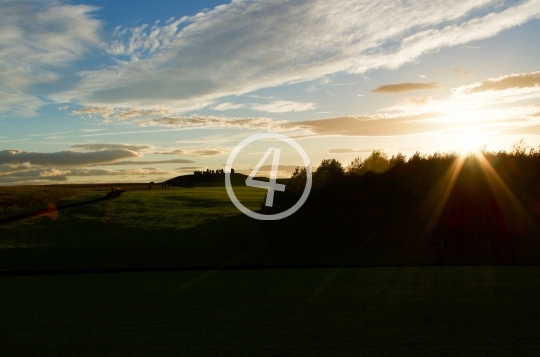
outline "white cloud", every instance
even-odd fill
[[[23,104],[28,104],[28,100],[23,99],[30,95],[23,93],[26,89],[37,83],[46,83],[56,81],[61,75],[60,68],[81,57],[90,47],[99,46],[99,34],[100,22],[92,17],[94,7],[83,5],[66,5],[54,0],[1,0],[0,5],[1,9],[0,18],[0,87],[7,90],[9,94],[0,95],[5,98],[0,100],[0,112],[13,112],[24,115],[33,115],[37,107],[41,105],[41,100],[36,97],[30,100],[30,108],[24,108]],[[10,98],[6,105],[6,95]]]
[[[137,59],[142,56],[151,54],[157,51],[162,51],[170,45],[178,35],[179,25],[188,20],[187,15],[175,21],[173,17],[168,20],[165,26],[159,26],[159,20],[151,27],[146,24],[141,25],[137,27],[129,28],[121,26],[116,27],[113,34],[116,39],[111,42],[106,48],[107,52],[112,55],[117,56],[123,55],[130,56],[132,61]]]
[[[88,107],[72,111],[72,115],[84,116],[92,118],[95,117],[100,117],[106,120],[104,121],[119,120],[124,120],[148,117],[157,116],[163,116],[171,113],[170,110],[164,109],[153,109],[135,108],[125,109],[106,107]]]
[[[281,100],[277,100],[269,103],[263,104],[254,104],[250,107],[254,110],[267,112],[272,113],[299,112],[316,109],[316,105],[313,103],[305,103],[290,101]]]
[[[35,115],[38,109],[44,105],[44,101],[32,95],[28,95],[23,93],[19,91],[8,91],[0,90],[0,113],[5,112],[9,112],[20,115],[25,116],[31,116]],[[0,72],[0,87],[2,84],[2,75]]]
[[[285,121],[278,121],[267,118],[237,118],[225,117],[203,116],[191,116],[187,117],[167,117],[157,118],[139,122],[139,126],[160,126],[185,128],[194,127],[210,127],[233,128],[256,130],[277,131],[287,130],[289,122]]]
[[[140,160],[133,160],[119,161],[102,164],[93,164],[88,166],[116,166],[121,165],[119,166],[130,165],[153,165],[170,164],[175,163],[173,164],[195,163],[195,161],[186,159],[173,159],[169,160],[150,160],[146,161]]]
[[[39,172],[39,176],[37,177],[43,178],[41,177],[47,178],[59,176],[65,176],[71,174],[71,171],[69,170],[49,169],[51,170],[46,170]]]
[[[338,154],[359,153],[364,153],[371,152],[375,149],[366,149],[346,148],[339,148],[337,149],[331,149],[327,152],[331,153]]]
[[[381,67],[394,68],[416,59],[423,54],[493,36],[506,29],[520,25],[540,15],[540,0],[530,0],[513,6],[489,0],[427,0],[411,2],[333,1],[320,0],[308,1],[286,0],[248,1],[238,0],[186,19],[188,25],[180,29],[172,22],[164,26],[157,25],[130,29],[117,29],[119,34],[128,36],[125,41],[117,40],[109,52],[124,55],[136,55],[128,62],[122,62],[106,69],[84,73],[82,81],[72,90],[53,96],[58,101],[78,103],[89,106],[130,108],[134,107],[157,108],[164,106],[181,111],[203,107],[221,97],[246,93],[259,89],[320,78],[339,72],[363,73],[368,70]]]
[[[430,96],[426,95],[422,96],[414,97],[408,97],[403,99],[404,104],[408,107],[413,108],[421,107],[426,105],[432,102],[433,100],[434,99]]]
[[[28,163],[32,165],[55,166],[81,166],[93,164],[103,164],[127,158],[139,157],[141,155],[130,150],[120,149],[114,150],[105,150],[89,152],[66,151],[50,153],[32,152],[17,150],[4,150],[0,151],[0,165],[5,164],[18,165]]]
[[[154,147],[152,145],[140,144],[118,144],[96,143],[92,143],[90,144],[78,144],[69,146],[69,148],[82,150],[87,151],[115,150],[121,149],[128,150],[136,152],[144,152]]]
[[[17,170],[12,170],[9,172],[2,171],[2,167],[0,164],[0,184],[16,185],[25,184],[44,184],[60,182],[65,182],[72,178],[95,177],[100,177],[105,180],[109,176],[121,176],[127,178],[127,180],[133,182],[133,177],[142,175],[165,176],[176,176],[177,174],[173,172],[154,168],[143,168],[120,170],[86,169],[76,168],[65,169],[45,168],[31,168],[21,167]],[[119,178],[115,178],[114,181],[117,182]]]
[[[157,152],[153,152],[153,154],[170,155],[183,155],[186,153],[185,150],[179,149],[171,149],[173,150]]]
[[[393,136],[406,135],[438,131],[447,128],[451,124],[444,124],[430,120],[438,117],[439,113],[406,113],[402,112],[397,114],[379,114],[359,116],[338,117],[290,123],[291,127],[298,128],[303,128],[315,136]]]
[[[442,112],[416,111],[404,110],[394,114],[379,114],[359,116],[339,117],[290,123],[291,127],[302,128],[308,132],[308,136],[392,136],[411,135],[432,132],[472,131],[487,133],[498,133],[504,135],[524,135],[537,134],[540,129],[540,105],[529,105],[490,109],[482,108],[462,108],[454,102],[448,101],[450,108],[458,108],[459,112],[453,112],[449,110]]]
[[[212,109],[222,111],[234,109],[237,109],[245,107],[245,105],[243,104],[225,103],[220,103],[212,108]]]
[[[439,88],[439,82],[430,82],[428,83],[406,83],[392,84],[380,86],[370,91],[376,93],[387,93],[393,94],[406,92],[410,91],[414,91],[435,89]]]
[[[492,78],[479,82],[459,87],[453,90],[455,96],[466,95],[470,94],[488,92],[511,91],[515,92],[521,89],[525,89],[526,92],[540,92],[540,71],[537,72],[516,74],[514,74],[501,76],[497,78]]]
[[[228,151],[223,150],[219,149],[195,149],[197,150],[192,150],[190,153],[191,156],[197,156],[201,157],[210,156],[215,156],[224,154],[228,152]]]

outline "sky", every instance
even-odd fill
[[[250,135],[268,132],[285,134],[301,144],[314,168],[324,159],[336,158],[345,166],[357,157],[366,157],[374,150],[384,150],[388,155],[472,150],[484,147],[489,150],[507,149],[520,140],[535,148],[540,142],[540,0],[511,1],[471,0],[366,1],[340,0],[251,0],[215,1],[165,0],[156,1],[0,0],[0,185],[99,182],[158,182],[198,170],[223,169],[233,148]],[[269,147],[281,147],[279,176],[284,177],[303,162],[299,154],[286,143],[275,141],[257,141],[243,148],[232,166],[239,172],[250,173]]]

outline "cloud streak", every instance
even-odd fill
[[[278,121],[267,118],[237,118],[225,117],[203,116],[196,115],[188,117],[163,117],[138,122],[138,125],[143,127],[150,126],[160,126],[184,128],[197,127],[239,128],[243,129],[275,131],[276,130],[283,130],[288,126],[288,122],[284,121]]]
[[[513,89],[523,89],[527,88],[540,90],[540,71],[537,72],[527,73],[507,75],[489,79],[473,84],[460,87],[454,91],[455,93],[464,94],[471,94],[492,91],[503,91]]]
[[[374,150],[372,149],[364,149],[346,148],[340,148],[336,149],[331,149],[327,152],[337,154],[358,153],[364,153],[371,152]]]
[[[443,129],[447,125],[428,120],[440,117],[438,113],[422,113],[420,114],[408,114],[386,115],[381,114],[373,115],[342,117],[330,118],[319,120],[314,120],[291,123],[290,126],[300,127],[308,130],[315,135],[324,136],[389,136],[406,135],[431,132]]]
[[[440,87],[438,82],[430,82],[428,83],[407,83],[393,84],[380,86],[370,91],[372,92],[377,93],[393,94],[412,91],[436,89]]]
[[[155,168],[142,168],[119,170],[93,169],[83,168],[65,168],[61,169],[55,168],[51,168],[31,167],[23,165],[15,167],[11,167],[6,165],[0,165],[0,184],[7,184],[11,185],[18,184],[43,184],[61,182],[65,182],[72,178],[97,177],[105,178],[113,176],[116,177],[120,176],[132,182],[140,181],[139,177],[148,175],[155,176],[175,176],[176,174],[171,171],[167,171]]]
[[[185,150],[179,149],[173,149],[175,150],[165,151],[157,152],[153,152],[153,154],[170,155],[183,155],[186,153]]]
[[[0,88],[6,89],[7,93],[0,94],[0,112],[12,112],[22,115],[33,115],[37,109],[44,104],[43,100],[24,92],[36,84],[56,82],[62,75],[60,69],[83,56],[90,48],[94,48],[100,45],[100,38],[99,34],[101,22],[91,17],[96,8],[85,5],[67,5],[54,0],[2,0],[0,4],[2,11],[0,19]]]
[[[228,151],[216,149],[198,149],[196,150],[192,150],[190,154],[192,155],[190,156],[197,156],[201,157],[210,156],[215,156],[224,154],[228,152]]]
[[[248,1],[238,0],[180,21],[188,25],[180,29],[179,24],[171,23],[164,26],[141,26],[131,29],[119,29],[119,33],[129,35],[125,40],[119,39],[109,47],[109,53],[125,57],[114,66],[100,70],[85,72],[81,81],[71,90],[51,96],[55,101],[79,103],[88,107],[143,108],[152,109],[166,108],[182,111],[200,108],[214,103],[218,98],[252,92],[259,89],[311,80],[340,72],[361,73],[378,68],[396,68],[427,53],[493,36],[500,32],[539,17],[540,11],[540,0],[531,0],[515,5],[494,6],[491,0],[441,1],[426,0],[410,2],[333,1],[320,0],[306,1],[288,0]],[[127,61],[125,55],[137,57]]]
[[[270,103],[262,104],[255,104],[251,105],[251,109],[265,112],[274,113],[297,112],[301,112],[309,110],[316,109],[315,103],[303,103],[291,101],[279,100]]]
[[[92,152],[63,151],[59,152],[49,153],[32,152],[17,150],[4,150],[0,151],[0,164],[21,165],[19,164],[30,163],[31,165],[52,166],[82,166],[94,164],[104,164],[127,158],[138,157],[140,154],[129,150],[121,149],[115,150],[104,150]]]
[[[114,150],[128,150],[136,152],[144,152],[154,147],[151,145],[139,144],[135,145],[127,144],[115,144],[99,143],[97,144],[78,144],[69,146],[69,148],[77,149],[87,151],[91,151]]]
[[[151,165],[174,164],[195,163],[195,161],[187,159],[173,159],[169,160],[151,160],[147,161],[139,160],[132,160],[120,161],[102,164],[94,164],[88,166],[114,166],[121,165],[119,166],[128,165]]]

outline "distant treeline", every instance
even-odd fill
[[[435,262],[437,245],[447,254],[443,262],[454,264],[540,264],[540,148],[529,148],[521,142],[508,151],[483,151],[462,156],[455,152],[427,154],[416,153],[408,158],[401,154],[389,156],[378,149],[365,159],[356,158],[346,168],[336,159],[324,160],[314,173],[312,191],[305,205],[284,223],[288,231],[297,231],[297,239],[275,243],[283,249],[318,250],[354,250],[361,246],[361,251],[379,257],[375,264],[381,264],[380,254],[396,254],[383,264],[427,264]],[[282,211],[296,203],[305,186],[307,170],[298,167],[287,184],[286,192],[276,192],[273,208],[261,207],[269,213]]]
[[[212,170],[208,169],[205,171],[197,170],[199,171],[194,171],[194,175],[209,175],[220,174],[224,174],[224,170],[222,169]],[[234,169],[231,169],[231,173],[235,174],[234,173]]]

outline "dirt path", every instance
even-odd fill
[[[1,219],[0,220],[0,224],[13,222],[32,217],[49,214],[55,212],[65,209],[93,203],[103,201],[117,197],[121,195],[124,191],[112,191],[103,196],[103,197],[87,201],[74,203],[66,205],[60,206],[52,205],[45,209],[18,214]]]

